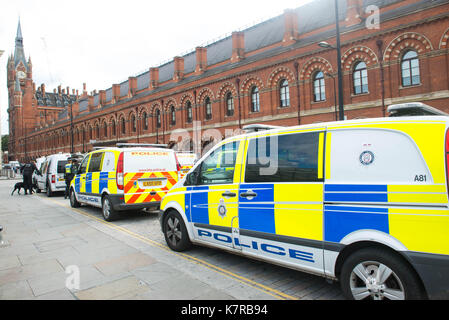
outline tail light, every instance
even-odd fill
[[[124,188],[124,179],[123,160],[124,154],[122,151],[119,156],[119,157],[116,170],[116,181],[117,187],[119,190],[123,190]]]
[[[57,176],[53,175],[51,177],[51,183],[54,183],[52,184],[56,183],[56,177]]]
[[[446,171],[446,176],[448,196],[449,196],[449,166],[448,168],[449,162],[449,129],[446,133],[445,149],[445,153]]]
[[[180,180],[182,176],[181,170],[181,166],[178,160],[176,153],[174,153],[175,157],[177,170],[178,174],[178,180]]]

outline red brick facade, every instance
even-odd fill
[[[29,113],[26,136],[21,120],[14,122],[14,133],[10,138],[10,157],[18,159],[31,158],[54,153],[71,151],[70,106],[73,113],[73,144],[75,153],[92,150],[92,140],[105,145],[121,142],[175,143],[169,139],[174,130],[184,128],[192,135],[193,122],[200,121],[203,129],[216,128],[224,136],[226,130],[253,123],[262,123],[278,125],[293,125],[335,120],[335,103],[334,78],[337,82],[337,62],[335,49],[323,49],[317,45],[321,40],[335,45],[335,21],[317,24],[317,28],[303,27],[304,12],[314,9],[310,6],[304,9],[286,10],[283,15],[243,31],[235,32],[228,38],[206,47],[198,47],[195,52],[183,57],[175,57],[171,63],[154,68],[121,84],[114,84],[110,89],[76,95],[65,107],[40,106],[53,116],[42,118],[36,110],[36,93],[42,93],[42,89],[34,90],[30,73],[21,87],[33,88],[33,93],[14,92],[14,75],[11,75],[10,96],[10,119],[13,112]],[[340,20],[342,50],[343,88],[345,115],[349,119],[373,117],[382,117],[386,112],[383,106],[401,102],[420,101],[449,113],[449,2],[409,0],[403,1],[343,0],[339,3],[343,9]],[[420,80],[414,85],[404,85],[402,78],[408,75],[401,70],[404,54],[411,50],[417,53],[419,69],[411,63],[410,77],[418,72]],[[367,90],[356,95],[354,67],[360,62],[365,62],[368,85]],[[367,5],[380,5],[380,29],[366,28],[373,15],[366,12]],[[324,76],[323,101],[314,101],[314,78],[320,70]],[[280,83],[288,80],[288,106],[281,106]],[[281,34],[268,41],[269,34],[262,29],[278,22]],[[252,91],[256,86],[259,92],[260,111],[252,110]],[[211,62],[209,55],[229,51],[229,56]],[[334,3],[327,0],[317,0],[315,6]],[[234,107],[233,112],[227,113],[227,102]],[[325,21],[319,17],[321,12],[315,12],[316,21]],[[160,127],[156,126],[160,112]],[[192,111],[189,120],[189,105]],[[60,89],[56,94],[63,95]]]

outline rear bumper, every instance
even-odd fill
[[[159,209],[160,205],[160,201],[141,203],[131,204],[127,204],[124,202],[123,195],[109,195],[111,203],[112,206],[114,210],[119,211],[141,210],[142,209]]]
[[[430,254],[414,252],[403,252],[415,269],[423,282],[425,288],[429,299],[436,300],[445,299],[449,299],[449,255],[444,255]]]

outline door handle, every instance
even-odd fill
[[[248,198],[246,199],[250,200],[256,197],[257,195],[258,194],[254,192],[251,190],[246,191],[248,192],[244,192],[240,194],[240,197],[244,198]]]
[[[236,193],[230,192],[231,191],[227,191],[221,194],[223,195],[221,196],[229,198],[234,197],[236,197]]]

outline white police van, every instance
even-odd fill
[[[402,117],[407,108],[422,110],[417,114],[428,114],[424,105],[393,106],[389,109],[396,117],[323,123],[258,131],[255,125],[253,132],[230,138],[218,144],[197,162],[184,179],[177,183],[162,200],[160,218],[162,229],[168,246],[175,251],[185,251],[192,243],[215,247],[340,281],[344,294],[351,299],[394,299],[447,298],[449,294],[449,204],[448,200],[449,116],[424,116]]]

